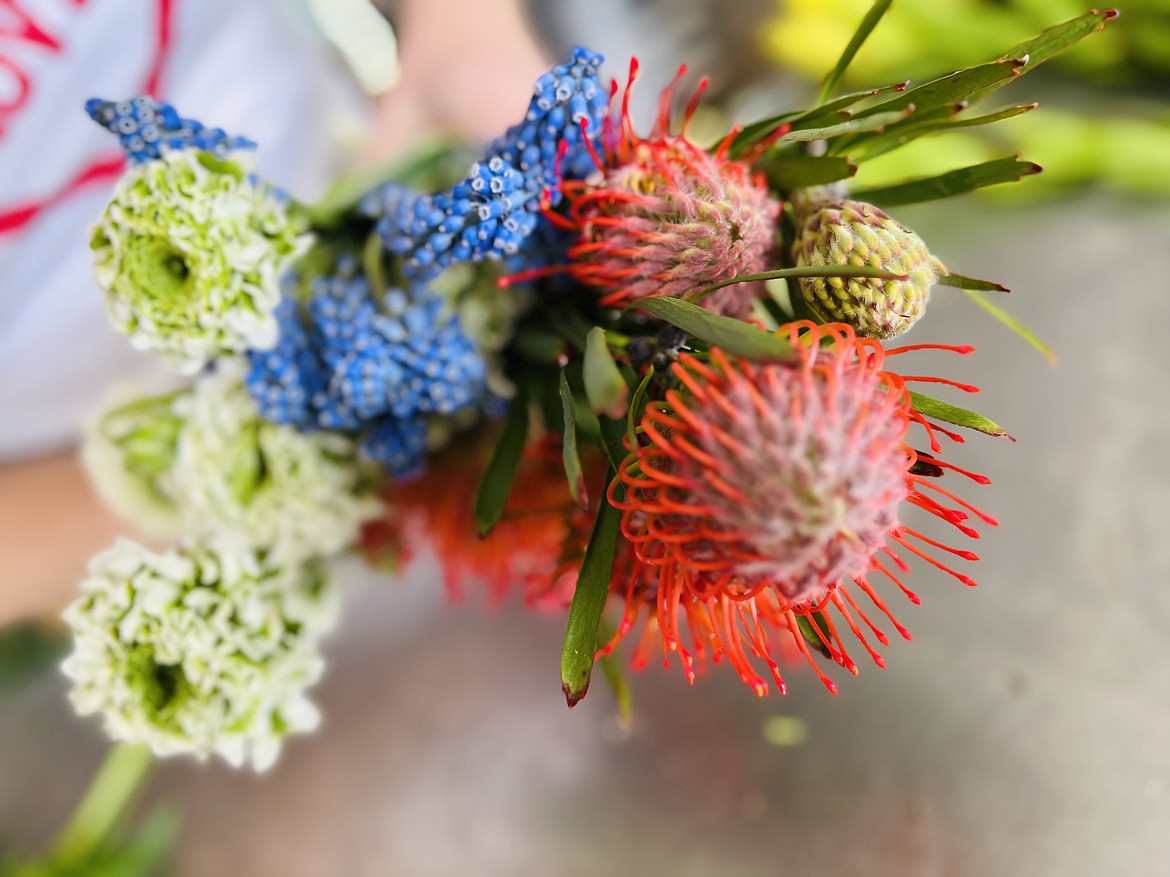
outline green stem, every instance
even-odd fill
[[[57,839],[52,859],[55,865],[64,869],[84,864],[101,848],[142,787],[154,763],[150,750],[143,744],[118,744],[110,749],[70,820]]]
[[[697,302],[707,295],[721,288],[737,283],[778,279],[809,277],[826,277],[867,278],[896,281],[907,281],[909,276],[867,266],[828,266],[807,266],[779,269],[756,273],[742,275],[718,282],[683,299],[690,302]]]

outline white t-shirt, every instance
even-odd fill
[[[145,92],[173,103],[181,114],[259,142],[258,173],[302,198],[313,198],[339,170],[338,112],[353,112],[358,103],[342,67],[320,45],[290,29],[273,0],[0,0],[0,461],[67,447],[75,440],[82,420],[99,405],[105,386],[130,378],[147,385],[165,382],[165,371],[156,356],[134,351],[105,319],[101,294],[91,278],[88,227],[104,208],[120,171],[117,139],[88,118],[83,105],[89,96],[120,100]]]

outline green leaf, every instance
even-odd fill
[[[1041,166],[1012,157],[993,160],[953,171],[937,176],[917,179],[900,184],[857,190],[850,196],[858,200],[872,202],[882,206],[893,206],[920,202],[953,196],[996,184],[1017,181],[1022,177],[1041,172]]]
[[[859,115],[851,119],[822,127],[795,128],[777,139],[777,145],[789,142],[807,142],[830,139],[836,137],[863,132],[879,131],[910,116],[915,111],[913,105],[889,112]]]
[[[910,391],[911,403],[914,410],[921,414],[949,424],[972,429],[997,437],[1010,437],[999,425],[984,416],[916,392]]]
[[[542,363],[556,363],[565,352],[566,344],[564,336],[534,325],[525,325],[518,330],[513,340],[511,348],[528,359]]]
[[[1047,357],[1050,363],[1055,364],[1056,358],[1054,351],[1029,329],[1012,316],[986,299],[986,297],[976,294],[972,291],[973,287],[962,287],[968,296],[979,306],[1012,331],[1021,337],[1028,343]]]
[[[114,849],[103,851],[98,860],[85,863],[83,871],[84,877],[149,877],[160,873],[160,868],[173,847],[178,835],[179,818],[176,811],[169,807],[160,807],[153,811],[131,841],[125,844],[119,843]]]
[[[635,390],[626,417],[626,438],[630,448],[637,448],[637,424],[645,407],[649,386],[654,376],[654,367],[651,365]]]
[[[794,127],[814,127],[838,121],[843,117],[848,117],[847,109],[854,105],[880,94],[892,91],[903,91],[909,82],[899,82],[887,86],[849,94],[806,111],[792,111],[766,118],[746,126],[733,140],[729,152],[732,158],[740,157],[751,146],[765,139],[786,123]]]
[[[1047,29],[1036,37],[1014,47],[1001,56],[1001,60],[1027,57],[1027,63],[1020,72],[1029,72],[1050,58],[1062,52],[1087,36],[1103,28],[1107,22],[1117,17],[1119,13],[1114,8],[1101,11],[1093,10],[1084,15]],[[972,99],[977,99],[995,88],[991,88],[977,93]]]
[[[376,231],[369,234],[362,251],[362,260],[363,272],[369,284],[375,300],[380,301],[385,294],[388,288],[384,265],[384,251],[382,237]]]
[[[619,717],[624,724],[629,722],[632,716],[633,706],[632,692],[626,680],[619,655],[611,652],[602,656],[598,659],[605,678],[615,698],[618,709]],[[611,625],[603,618],[599,622],[598,639],[608,641],[613,637],[614,633]]]
[[[443,187],[456,179],[451,179],[454,168],[459,168],[457,173],[464,174],[475,158],[451,142],[437,141],[424,145],[401,160],[383,166],[361,170],[341,177],[317,204],[296,206],[317,227],[334,225],[356,208],[367,192],[386,181],[395,180],[429,191]]]
[[[24,624],[0,629],[0,697],[13,693],[56,662],[62,655],[67,645],[66,639],[61,633],[33,624]]]
[[[598,419],[602,447],[606,454],[614,471],[618,471],[628,452],[623,443],[625,436],[625,421],[619,421],[601,415]]]
[[[498,522],[504,509],[509,491],[528,436],[529,417],[527,385],[518,383],[516,396],[512,399],[500,438],[481,480],[474,503],[474,514],[480,538],[486,537]]]
[[[955,72],[928,82],[858,113],[858,117],[862,117],[903,110],[912,105],[920,112],[931,110],[956,103],[994,84],[1001,84],[1017,76],[1026,62],[1016,56]]]
[[[667,297],[651,297],[640,300],[632,307],[652,314],[700,339],[733,354],[751,359],[774,360],[785,360],[792,358],[792,349],[787,339],[736,319],[717,315],[695,304]]]
[[[858,51],[884,15],[891,4],[892,0],[875,0],[874,4],[869,9],[834,67],[826,77],[819,94],[818,103],[823,103],[831,95],[837,84]]]
[[[609,588],[618,537],[621,514],[609,501],[607,496],[603,496],[579,573],[575,591],[571,604],[561,660],[561,679],[568,706],[572,708],[587,694],[597,647],[598,629]],[[607,480],[612,479],[614,473],[612,469],[607,473]]]
[[[769,157],[758,162],[756,167],[763,172],[772,190],[784,191],[827,184],[852,177],[857,171],[857,166],[845,157],[823,155],[816,156]]]
[[[582,370],[585,392],[591,408],[597,416],[604,414],[615,419],[623,417],[626,411],[629,397],[629,387],[615,361],[607,343],[605,329],[595,326],[588,332]]]
[[[807,615],[797,614],[796,618],[799,631],[808,644],[826,658],[832,659],[832,652],[824,641],[818,629],[827,631],[829,629],[822,613],[818,611],[810,614],[816,617],[816,625]]]
[[[951,272],[939,275],[936,281],[938,285],[966,290],[980,291],[1007,292],[1011,291],[1006,287],[995,282],[977,279]]]
[[[954,130],[991,124],[1024,114],[1036,108],[1038,104],[1031,104],[1013,107],[998,112],[980,116],[954,119],[954,112],[948,112],[946,117],[939,119],[921,118],[917,113],[902,124],[891,126],[885,131],[863,138],[859,138],[847,148],[850,158],[857,160],[869,160],[912,142],[921,137],[949,133]]]
[[[577,440],[576,403],[571,391],[565,371],[561,370],[559,378],[559,390],[562,404],[563,418],[563,462],[572,498],[580,506],[585,508],[588,504],[586,486],[579,455]]]
[[[890,92],[904,92],[909,85],[909,79],[878,88],[848,94],[808,110],[794,114],[789,114],[792,127],[815,127],[825,123],[851,117],[854,113],[852,107],[878,95]]]

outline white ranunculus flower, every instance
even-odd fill
[[[323,663],[317,649],[320,636],[332,626],[336,616],[336,591],[318,562],[283,568],[257,553],[241,553],[209,544],[158,554],[124,539],[92,559],[82,595],[63,614],[75,634],[74,649],[62,667],[74,684],[69,697],[80,714],[102,713],[107,731],[116,740],[146,743],[158,756],[186,753],[202,758],[217,753],[235,767],[246,763],[261,771],[273,764],[285,735],[312,731],[320,719],[305,691],[321,674]]]
[[[294,563],[309,556],[334,554],[346,548],[355,540],[361,523],[377,514],[380,505],[363,484],[353,441],[343,434],[321,431],[306,433],[262,419],[242,383],[242,362],[222,360],[216,373],[201,380],[183,406],[186,422],[178,443],[176,459],[171,475],[175,498],[190,529],[264,549],[283,563]]]
[[[277,337],[277,324],[272,312],[281,297],[277,281],[285,269],[308,248],[310,240],[287,208],[287,200],[246,172],[237,161],[225,160],[194,149],[168,150],[160,158],[131,166],[120,180],[113,199],[91,232],[95,276],[106,293],[106,307],[112,322],[138,348],[158,351],[174,369],[189,375],[220,354],[272,347]]]

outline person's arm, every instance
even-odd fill
[[[9,464],[0,464],[0,626],[19,620],[58,614],[76,593],[76,584],[85,574],[88,557],[110,544],[120,532],[131,536],[133,531],[114,516],[92,490],[75,450]]]
[[[372,162],[391,158],[428,133],[446,133],[484,144],[521,121],[534,82],[549,66],[523,16],[520,0],[406,0],[395,16],[401,74],[399,84],[378,98],[375,122],[365,160]]]

